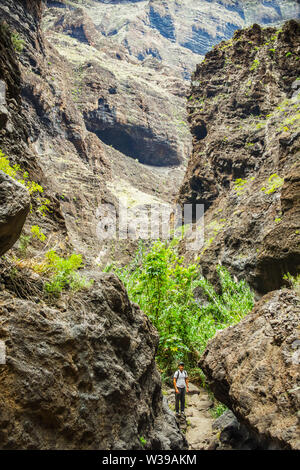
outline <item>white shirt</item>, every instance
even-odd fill
[[[174,377],[176,380],[176,384],[177,388],[182,388],[186,387],[186,383],[185,380],[188,376],[187,372],[184,369],[181,373],[180,369],[179,369],[175,372]]]

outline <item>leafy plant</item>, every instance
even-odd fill
[[[258,67],[260,63],[258,59],[255,59],[252,64],[250,68],[250,71],[252,71],[258,68]]]
[[[261,190],[266,194],[271,194],[281,187],[284,183],[284,179],[279,176],[275,173],[276,174],[273,174],[268,178],[266,186],[262,187]]]
[[[209,410],[213,418],[217,419],[219,417],[228,409],[223,403],[217,402],[211,410]]]
[[[36,265],[35,270],[45,272],[50,275],[50,281],[45,283],[45,289],[49,294],[58,295],[65,289],[77,290],[90,287],[94,281],[89,281],[78,273],[77,270],[83,266],[81,254],[72,254],[66,258],[60,257],[54,250],[50,250],[45,254],[46,261],[44,264]]]
[[[48,206],[49,206],[50,202],[50,200],[46,198],[42,198],[38,197],[37,200],[39,204],[37,208],[37,209],[41,214],[44,218],[45,217],[47,212],[51,212],[51,211]]]
[[[39,226],[38,225],[34,225],[31,227],[31,231],[33,238],[36,238],[43,242],[46,240],[46,235],[41,231]]]
[[[293,276],[289,273],[288,273],[283,276],[283,279],[288,281],[295,291],[300,295],[300,274]]]
[[[234,181],[234,185],[233,188],[235,192],[239,195],[240,195],[244,192],[247,181],[246,179],[239,178]]]
[[[143,447],[145,446],[147,442],[145,438],[142,436],[140,436],[139,439]]]
[[[191,367],[195,367],[200,353],[205,349],[208,340],[220,329],[237,322],[253,308],[253,293],[244,281],[235,282],[225,268],[218,265],[216,269],[219,276],[222,289],[221,295],[216,293],[213,286],[200,275],[197,264],[184,265],[184,259],[177,254],[178,240],[174,239],[168,244],[159,240],[153,243],[148,252],[141,244],[132,263],[124,268],[115,268],[114,271],[125,284],[131,300],[138,303],[142,309],[149,317],[159,332],[159,343],[157,355],[158,364],[162,370],[168,370],[174,368],[179,360],[183,360]],[[194,294],[196,288],[200,289],[206,300],[200,304]]]
[[[26,256],[27,249],[31,239],[30,235],[27,235],[21,234],[19,240],[19,249],[23,256]]]
[[[15,32],[14,31],[11,35],[11,39],[13,46],[15,50],[15,51],[20,53],[22,52],[24,48],[25,40],[24,40],[20,37],[19,33]]]

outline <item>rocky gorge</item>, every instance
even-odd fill
[[[3,1],[0,6],[0,157],[10,159],[9,175],[4,159],[0,170],[0,343],[5,344],[6,362],[0,364],[0,449],[172,449],[223,448],[210,428],[209,403],[205,390],[189,399],[201,414],[194,414],[193,432],[182,433],[162,391],[162,382],[155,360],[159,335],[147,316],[128,297],[126,290],[116,274],[101,272],[107,262],[131,259],[136,245],[125,242],[105,243],[97,237],[97,209],[102,202],[116,206],[171,202],[205,204],[205,240],[200,252],[190,253],[182,241],[180,248],[187,264],[197,258],[200,272],[218,286],[215,265],[224,264],[237,279],[246,279],[255,292],[258,301],[252,312],[236,325],[222,330],[210,341],[199,363],[216,398],[232,411],[214,427],[225,436],[234,420],[234,429],[242,429],[243,445],[235,439],[224,448],[299,449],[299,296],[287,278],[299,275],[299,48],[299,3],[294,1],[250,2],[237,1],[169,2],[161,0],[139,1]],[[88,289],[63,292],[58,298],[45,295],[43,267],[46,252],[51,249],[63,257],[82,253]],[[12,167],[27,174],[16,183]],[[28,184],[27,180],[43,186],[41,192]]]

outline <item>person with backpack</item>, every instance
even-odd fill
[[[181,416],[185,416],[184,412],[185,404],[185,394],[189,391],[188,386],[188,375],[186,371],[185,369],[184,371],[184,363],[180,362],[178,366],[178,370],[176,371],[174,375],[173,382],[175,390],[175,400],[176,412],[176,416],[179,417],[179,403],[180,401]]]

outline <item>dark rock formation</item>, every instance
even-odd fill
[[[74,299],[63,297],[57,305],[48,306],[42,302],[35,302],[16,297],[6,291],[1,292],[1,322],[0,338],[6,343],[6,364],[1,365],[0,402],[0,448],[6,449],[143,449],[140,436],[146,440],[145,448],[166,449],[183,449],[186,444],[179,431],[174,418],[163,403],[160,376],[156,368],[154,357],[158,341],[158,334],[146,316],[135,306],[130,304],[125,289],[117,278],[112,275],[100,275],[91,290]],[[24,281],[29,282],[28,276]]]
[[[212,427],[217,436],[212,438],[208,447],[211,450],[264,450],[264,441],[255,434],[250,432],[248,427],[238,421],[235,415],[228,409],[219,417],[214,421]]]
[[[12,247],[18,239],[30,208],[30,197],[28,192],[25,187],[1,171],[0,172],[0,256],[2,255]]]
[[[299,240],[299,171],[299,111],[300,107],[299,92],[299,39],[300,27],[297,21],[289,21],[279,30],[271,28],[263,29],[257,25],[236,33],[231,41],[222,43],[207,54],[204,62],[198,66],[192,81],[192,87],[188,102],[189,119],[193,136],[193,151],[180,193],[180,202],[204,204],[206,213],[205,222],[205,242],[200,252],[201,266],[205,275],[211,276],[217,261],[227,266],[237,275],[245,277],[258,292],[265,293],[282,285],[284,272],[295,274],[300,263]],[[195,255],[187,253],[187,257]]]
[[[291,290],[277,290],[287,282],[282,278],[288,271],[295,276],[299,274],[300,258],[299,246],[300,190],[299,144],[300,135],[299,122],[300,99],[299,82],[300,23],[291,19],[278,29],[261,27],[256,24],[249,28],[235,33],[232,40],[221,43],[208,53],[193,75],[191,92],[188,98],[188,117],[193,137],[193,151],[180,193],[179,202],[205,204],[205,241],[199,253],[188,251],[183,242],[182,249],[187,259],[192,260],[199,254],[199,265],[204,275],[216,282],[215,267],[218,261],[240,278],[246,278],[259,295],[267,293],[257,304],[252,312],[238,324],[220,331],[209,343],[199,363],[216,398],[229,407],[237,418],[227,423],[220,424],[220,439],[211,443],[211,448],[222,448],[232,445],[236,448],[299,449],[299,320],[300,316],[299,297]]]
[[[299,408],[300,400],[299,385],[300,343],[299,328],[300,308],[299,297],[291,291],[285,289],[269,293],[259,301],[252,312],[238,324],[221,331],[209,343],[200,361],[200,365],[205,373],[209,384],[216,397],[230,408],[241,422],[258,437],[263,448],[280,449],[300,449],[299,428]]]
[[[95,134],[87,131],[83,119],[72,98],[70,91],[69,68],[44,38],[40,29],[41,1],[27,2],[6,0],[0,4],[1,18],[6,24],[0,28],[0,65],[1,101],[8,111],[7,120],[0,132],[0,148],[5,151],[11,163],[17,163],[29,172],[29,178],[42,184],[44,188],[43,196],[50,199],[49,209],[44,217],[33,207],[26,229],[30,234],[30,224],[38,224],[47,237],[48,247],[37,246],[33,243],[29,246],[30,257],[16,263],[12,258],[2,259],[0,265],[0,306],[1,324],[0,339],[6,344],[6,364],[1,364],[0,449],[99,449],[186,448],[186,441],[179,431],[173,416],[166,408],[161,391],[161,380],[155,364],[155,354],[158,340],[157,333],[138,307],[130,304],[125,289],[115,276],[99,274],[99,269],[91,270],[91,260],[95,261],[97,248],[95,211],[99,203],[113,199],[106,185],[110,176],[110,167],[105,156],[104,145]],[[34,263],[42,260],[49,247],[56,249],[62,257],[74,251],[90,253],[86,260],[86,275],[96,280],[92,288],[74,295],[70,291],[57,300],[45,297],[42,277],[31,268]],[[22,225],[25,208],[16,198],[11,204],[10,185],[16,184],[4,176],[5,193],[1,195],[1,216],[11,207],[10,214],[14,216],[19,208],[18,224]],[[14,50],[11,35],[14,30],[24,42],[24,49],[18,53]],[[15,224],[12,231],[16,239],[19,233],[19,225]]]

